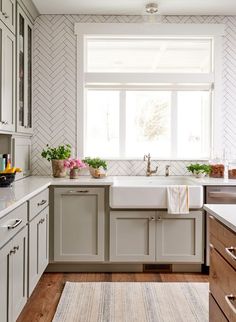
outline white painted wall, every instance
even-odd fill
[[[76,143],[76,37],[74,34],[74,22],[114,22],[118,23],[131,22],[138,22],[142,21],[142,17],[138,16],[106,16],[72,15],[42,15],[36,19],[34,34],[34,131],[32,156],[33,174],[38,175],[47,175],[51,173],[50,164],[46,161],[42,159],[40,155],[42,150],[48,143],[52,145],[58,145],[62,143],[69,143],[74,147]],[[222,125],[223,129],[222,140],[225,148],[236,155],[236,17],[232,16],[168,16],[163,18],[163,23],[223,23],[226,27],[226,32],[223,43],[223,73],[222,78],[223,88],[222,111]],[[141,161],[111,161],[109,164],[109,174],[116,175],[140,175],[144,174],[145,164]],[[186,174],[185,166],[188,162],[176,161],[171,161],[172,174]],[[159,174],[164,174],[164,166],[167,162],[163,161],[158,163],[160,166]],[[140,156],[144,153],[149,151],[140,151]]]

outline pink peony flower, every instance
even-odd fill
[[[70,169],[79,168],[84,168],[87,166],[79,159],[74,159],[70,158],[64,161],[64,165],[65,167]]]

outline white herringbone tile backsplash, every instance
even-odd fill
[[[83,15],[42,15],[36,19],[34,31],[34,63],[33,72],[34,76],[33,80],[34,86],[34,133],[32,145],[32,163],[34,175],[47,175],[51,174],[50,163],[42,159],[40,155],[42,150],[47,144],[54,145],[68,143],[75,147],[77,143],[76,133],[77,131],[76,119],[77,115],[76,86],[76,37],[74,34],[74,22],[80,22],[89,23],[94,22],[127,23],[143,21],[141,16],[105,16]],[[223,44],[223,84],[222,117],[223,126],[222,141],[226,149],[236,154],[236,17],[232,16],[166,16],[162,23],[223,23],[226,27],[226,32]],[[109,175],[144,175],[145,171],[145,163],[142,161],[109,161]],[[181,175],[186,174],[186,165],[191,161],[173,161],[169,162],[161,161],[153,162],[153,166],[159,164],[159,169],[158,174],[164,175],[164,165],[170,162],[172,174]]]

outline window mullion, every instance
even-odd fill
[[[119,145],[120,155],[121,157],[125,157],[126,153],[126,92],[125,90],[121,90],[120,93],[120,102],[119,107],[120,107],[119,126]]]
[[[178,108],[177,95],[177,91],[172,91],[171,94],[171,158],[175,158],[177,157],[178,143]]]

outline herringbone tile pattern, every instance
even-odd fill
[[[57,145],[63,143],[70,143],[75,150],[77,129],[76,120],[77,107],[76,98],[76,38],[73,31],[75,22],[108,22],[112,23],[137,22],[142,21],[142,17],[138,16],[104,16],[82,15],[41,15],[36,22],[34,32],[34,128],[32,155],[33,175],[49,175],[51,172],[50,164],[41,158],[40,153],[47,143],[53,145]],[[230,16],[225,17],[221,16],[168,16],[163,18],[163,23],[224,23],[226,26],[226,33],[223,44],[223,84],[222,117],[223,126],[222,139],[225,146],[231,153],[236,154],[236,33],[236,17]],[[145,173],[145,164],[141,161],[109,161],[109,174],[114,175],[141,175]],[[172,174],[186,174],[186,164],[189,162],[175,161],[171,161],[171,168]],[[164,174],[164,167],[167,162],[163,161],[158,161],[159,169],[158,174]]]

